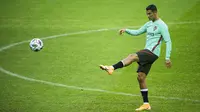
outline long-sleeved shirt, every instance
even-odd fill
[[[160,56],[161,46],[163,39],[166,44],[166,54],[165,59],[168,60],[170,59],[170,56],[172,48],[172,44],[170,36],[168,29],[168,27],[161,19],[157,19],[159,20],[153,21],[155,22],[151,21],[148,22],[139,29],[138,30],[134,30],[126,29],[125,32],[131,35],[136,36],[141,34],[146,33],[146,42],[145,49],[147,49],[149,50],[158,56]]]

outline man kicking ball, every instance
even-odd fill
[[[137,71],[138,75],[137,79],[138,79],[140,89],[143,99],[144,104],[135,110],[138,111],[147,110],[151,110],[151,107],[149,103],[148,96],[148,91],[146,82],[146,78],[149,72],[152,65],[158,58],[160,54],[162,41],[166,42],[166,50],[165,63],[167,68],[170,68],[171,66],[170,56],[172,48],[170,36],[168,29],[168,26],[158,17],[157,8],[154,4],[150,5],[146,7],[146,12],[147,16],[150,20],[139,29],[138,30],[122,29],[119,32],[121,36],[124,33],[135,36],[145,33],[146,33],[146,44],[144,49],[132,54],[128,55],[128,57],[111,66],[101,65],[100,66],[101,69],[104,70],[110,75],[117,69],[120,68],[125,67],[133,63],[133,62],[137,62],[139,66],[138,67]]]

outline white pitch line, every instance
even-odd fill
[[[82,90],[92,91],[101,92],[115,94],[121,95],[132,96],[141,96],[139,95],[127,93],[117,92],[110,91],[99,89],[88,88],[75,86],[71,86],[63,84],[50,82],[48,81],[40,80],[32,78],[30,78],[23,76],[17,74],[6,70],[1,67],[0,66],[0,71],[1,71],[9,75],[22,79],[33,82],[37,82],[49,85],[55,86],[69,88],[71,89]]]
[[[1,71],[11,76],[17,77],[18,78],[23,79],[27,81],[36,82],[49,85],[54,86],[68,88],[78,90],[84,91],[83,90],[98,92],[113,94],[117,95],[130,96],[134,96],[139,97],[142,95],[127,93],[121,92],[117,92],[111,91],[100,89],[89,88],[74,86],[67,85],[63,84],[50,82],[48,81],[40,80],[32,78],[30,78],[16,74],[17,73],[13,73],[4,69],[1,67],[0,66],[0,71]],[[187,101],[196,102],[200,102],[200,100],[187,99],[175,97],[171,97],[157,96],[148,96],[150,97],[159,99],[172,100]]]
[[[104,29],[91,30],[76,32],[72,33],[68,33],[56,35],[44,37],[39,38],[43,40],[49,39],[61,37],[66,36],[81,34],[86,34],[88,33],[99,32],[103,31],[116,30],[121,28],[106,28]],[[4,47],[2,47],[0,48],[0,52],[2,52],[4,50],[8,49],[17,45],[20,45],[21,44],[30,42],[30,40],[26,40],[28,41],[23,41],[11,44]],[[200,22],[200,21],[187,21],[183,22],[179,22],[171,23],[173,22],[169,23],[168,24],[168,25],[172,25],[176,24],[180,25],[185,24],[199,24]],[[127,28],[138,28],[141,26],[127,26]]]
[[[36,79],[30,78],[23,76],[17,74],[4,69],[1,67],[0,66],[0,71],[9,75],[12,76],[29,81],[33,82],[37,82],[49,85],[60,87],[71,88],[69,89],[83,90],[99,92],[107,93],[112,94],[128,96],[141,96],[137,94],[126,93],[120,92],[115,92],[106,90],[98,89],[89,88],[74,86],[65,85],[63,84],[50,82],[42,80],[38,80]],[[109,29],[104,29],[92,30],[76,32],[73,33],[69,33],[57,35],[45,37],[42,37],[43,40],[48,39],[60,37],[74,35],[81,34],[85,34],[94,32],[98,32],[112,30],[116,30],[120,28],[111,28]],[[169,99],[173,100],[188,101],[196,102],[200,102],[200,100],[187,99],[183,98],[173,97],[155,96],[150,96],[148,97],[163,99],[169,100]],[[18,45],[29,42],[31,41],[29,40],[25,41],[23,41],[11,44],[0,48],[0,52],[2,52],[4,50],[8,49],[17,45]],[[187,22],[168,23],[169,24],[195,24],[200,23],[200,21],[193,21],[189,22],[185,21]],[[139,26],[128,26],[131,28],[137,28],[141,26]]]

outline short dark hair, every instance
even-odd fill
[[[152,10],[153,12],[157,12],[157,8],[154,4],[150,4],[150,5],[146,7],[146,10]]]

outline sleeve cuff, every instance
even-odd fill
[[[165,60],[170,60],[170,58],[165,58]]]
[[[129,29],[125,29],[125,32],[128,32]]]

